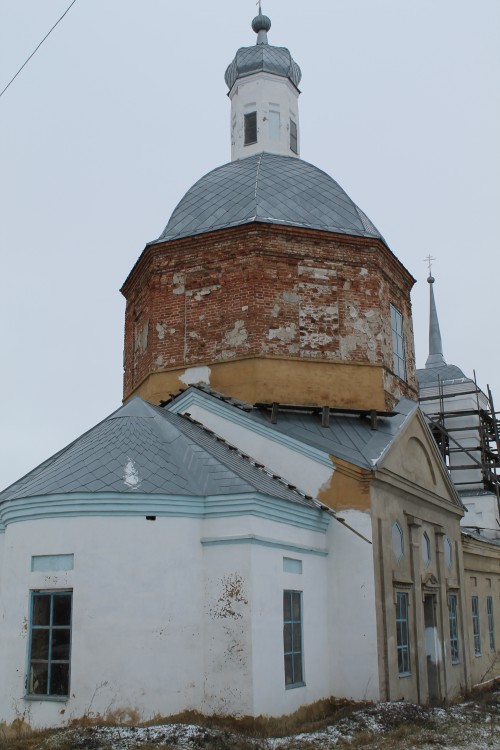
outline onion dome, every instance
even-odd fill
[[[300,68],[294,60],[287,48],[273,46],[268,44],[267,33],[271,27],[271,20],[260,12],[252,21],[252,28],[257,35],[256,45],[249,47],[243,47],[238,50],[234,59],[227,69],[225,75],[226,83],[230,91],[239,78],[262,72],[269,73],[283,77],[288,78],[297,89],[302,76]]]
[[[382,236],[368,218],[330,176],[310,163],[293,157],[263,152],[228,163],[215,169],[200,179],[184,196],[174,211],[163,233],[155,242],[163,242],[253,222],[286,225],[383,240]]]

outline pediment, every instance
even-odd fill
[[[434,439],[427,426],[420,410],[416,410],[409,420],[405,427],[394,441],[387,453],[378,466],[377,469],[403,481],[407,485],[412,486],[416,489],[422,489],[435,496],[441,497],[445,502],[461,507],[461,502],[451,481]]]

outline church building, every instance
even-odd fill
[[[230,103],[231,161],[202,177],[180,200],[160,237],[146,246],[121,288],[126,299],[123,406],[0,494],[0,731],[20,717],[32,727],[58,726],[81,717],[143,721],[188,710],[236,716],[282,715],[329,696],[358,700],[407,700],[422,703],[448,701],[500,673],[495,623],[500,623],[500,541],[460,525],[468,503],[436,438],[433,398],[441,398],[432,370],[416,371],[410,297],[414,280],[369,218],[327,173],[300,158],[300,69],[288,50],[269,43],[271,20],[260,12],[252,23],[256,43],[238,50],[225,75]]]

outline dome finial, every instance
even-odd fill
[[[258,35],[256,44],[268,44],[267,33],[271,27],[271,20],[266,16],[262,14],[261,4],[261,0],[258,0],[259,14],[252,20],[252,28],[254,32]]]

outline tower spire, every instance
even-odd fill
[[[425,366],[427,368],[434,368],[446,365],[443,353],[442,343],[438,318],[433,289],[435,279],[432,275],[431,268],[431,263],[434,259],[430,256],[426,259],[429,263],[429,274],[427,281],[430,286],[430,302],[429,325],[429,354]]]

